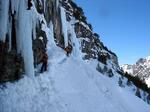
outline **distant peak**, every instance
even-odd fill
[[[148,56],[147,58],[146,56],[146,60],[150,60],[150,56]]]

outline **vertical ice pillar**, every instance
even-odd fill
[[[55,45],[54,36],[53,24],[51,20],[50,25],[50,37],[49,41],[51,42],[51,45]]]
[[[67,26],[66,13],[64,8],[63,7],[59,8],[61,9],[61,17],[62,29],[62,33],[64,37],[64,42],[66,48],[68,45],[68,39]]]
[[[56,8],[58,8],[59,4],[59,0],[56,0]]]
[[[76,36],[74,25],[70,25],[74,23],[69,23],[68,27],[69,31],[70,35],[71,34],[70,38],[72,43],[73,50],[71,55],[75,58],[80,59],[82,58],[81,53],[81,49],[80,51],[81,44],[79,40]]]
[[[30,77],[34,77],[34,71],[33,58],[32,41],[32,14],[31,10],[26,10],[27,6],[26,8],[26,2],[25,0],[21,0],[19,6],[18,14],[17,27],[17,40],[18,52],[21,52],[22,55],[24,60],[25,69],[25,73]]]
[[[8,15],[9,9],[9,0],[0,0],[0,28],[1,26],[0,31],[0,41],[1,39],[4,43],[6,36],[6,35],[8,28],[7,27],[8,23],[8,19],[9,13]]]

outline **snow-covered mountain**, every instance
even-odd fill
[[[149,83],[150,77],[150,56],[147,56],[149,57],[139,59],[134,65],[129,65],[125,64],[127,65],[122,65],[121,68],[126,72],[127,72],[135,77],[136,76],[140,78],[141,80],[146,82],[149,87],[150,87],[150,81]]]
[[[146,103],[150,103],[150,95],[134,86],[131,82],[131,86],[126,86],[127,79],[120,76],[121,72],[116,54],[111,51],[101,42],[98,34],[92,31],[92,27],[86,20],[83,10],[71,0],[0,0],[0,51],[1,49],[0,61],[0,112],[54,112],[132,112],[150,112],[150,106]],[[48,67],[47,71],[43,73],[39,73],[41,66],[41,60],[45,51],[48,55]],[[137,97],[143,98],[141,100]],[[135,92],[136,94],[138,97],[135,96]]]
[[[125,65],[121,65],[121,69],[122,68],[124,72],[126,72],[130,74],[133,74],[133,66],[128,64],[123,64]]]

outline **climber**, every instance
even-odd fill
[[[46,52],[44,52],[43,55],[41,62],[42,61],[41,71],[39,72],[43,73],[43,71],[47,71],[47,66],[48,60],[48,56]]]
[[[46,52],[46,44],[43,37],[41,35],[38,39],[38,43],[40,48],[42,52]]]
[[[27,10],[30,10],[32,6],[32,0],[28,0],[28,6]]]
[[[69,56],[70,53],[71,55],[72,47],[70,44],[64,49],[66,51],[66,55]]]

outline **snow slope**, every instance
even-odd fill
[[[6,86],[2,85],[0,87],[0,112],[113,112],[150,112],[150,106],[144,102],[140,99],[136,97],[129,92],[119,87],[116,83],[116,81],[103,75],[96,71],[95,66],[94,68],[96,62],[92,60],[87,62],[85,61],[78,60],[72,57],[68,58],[63,51],[55,46],[51,46],[48,51],[49,55],[49,64],[48,71],[42,74],[38,74],[34,79],[32,79],[26,76],[22,79],[17,82],[13,83],[7,83]],[[51,52],[55,50],[55,53]]]

